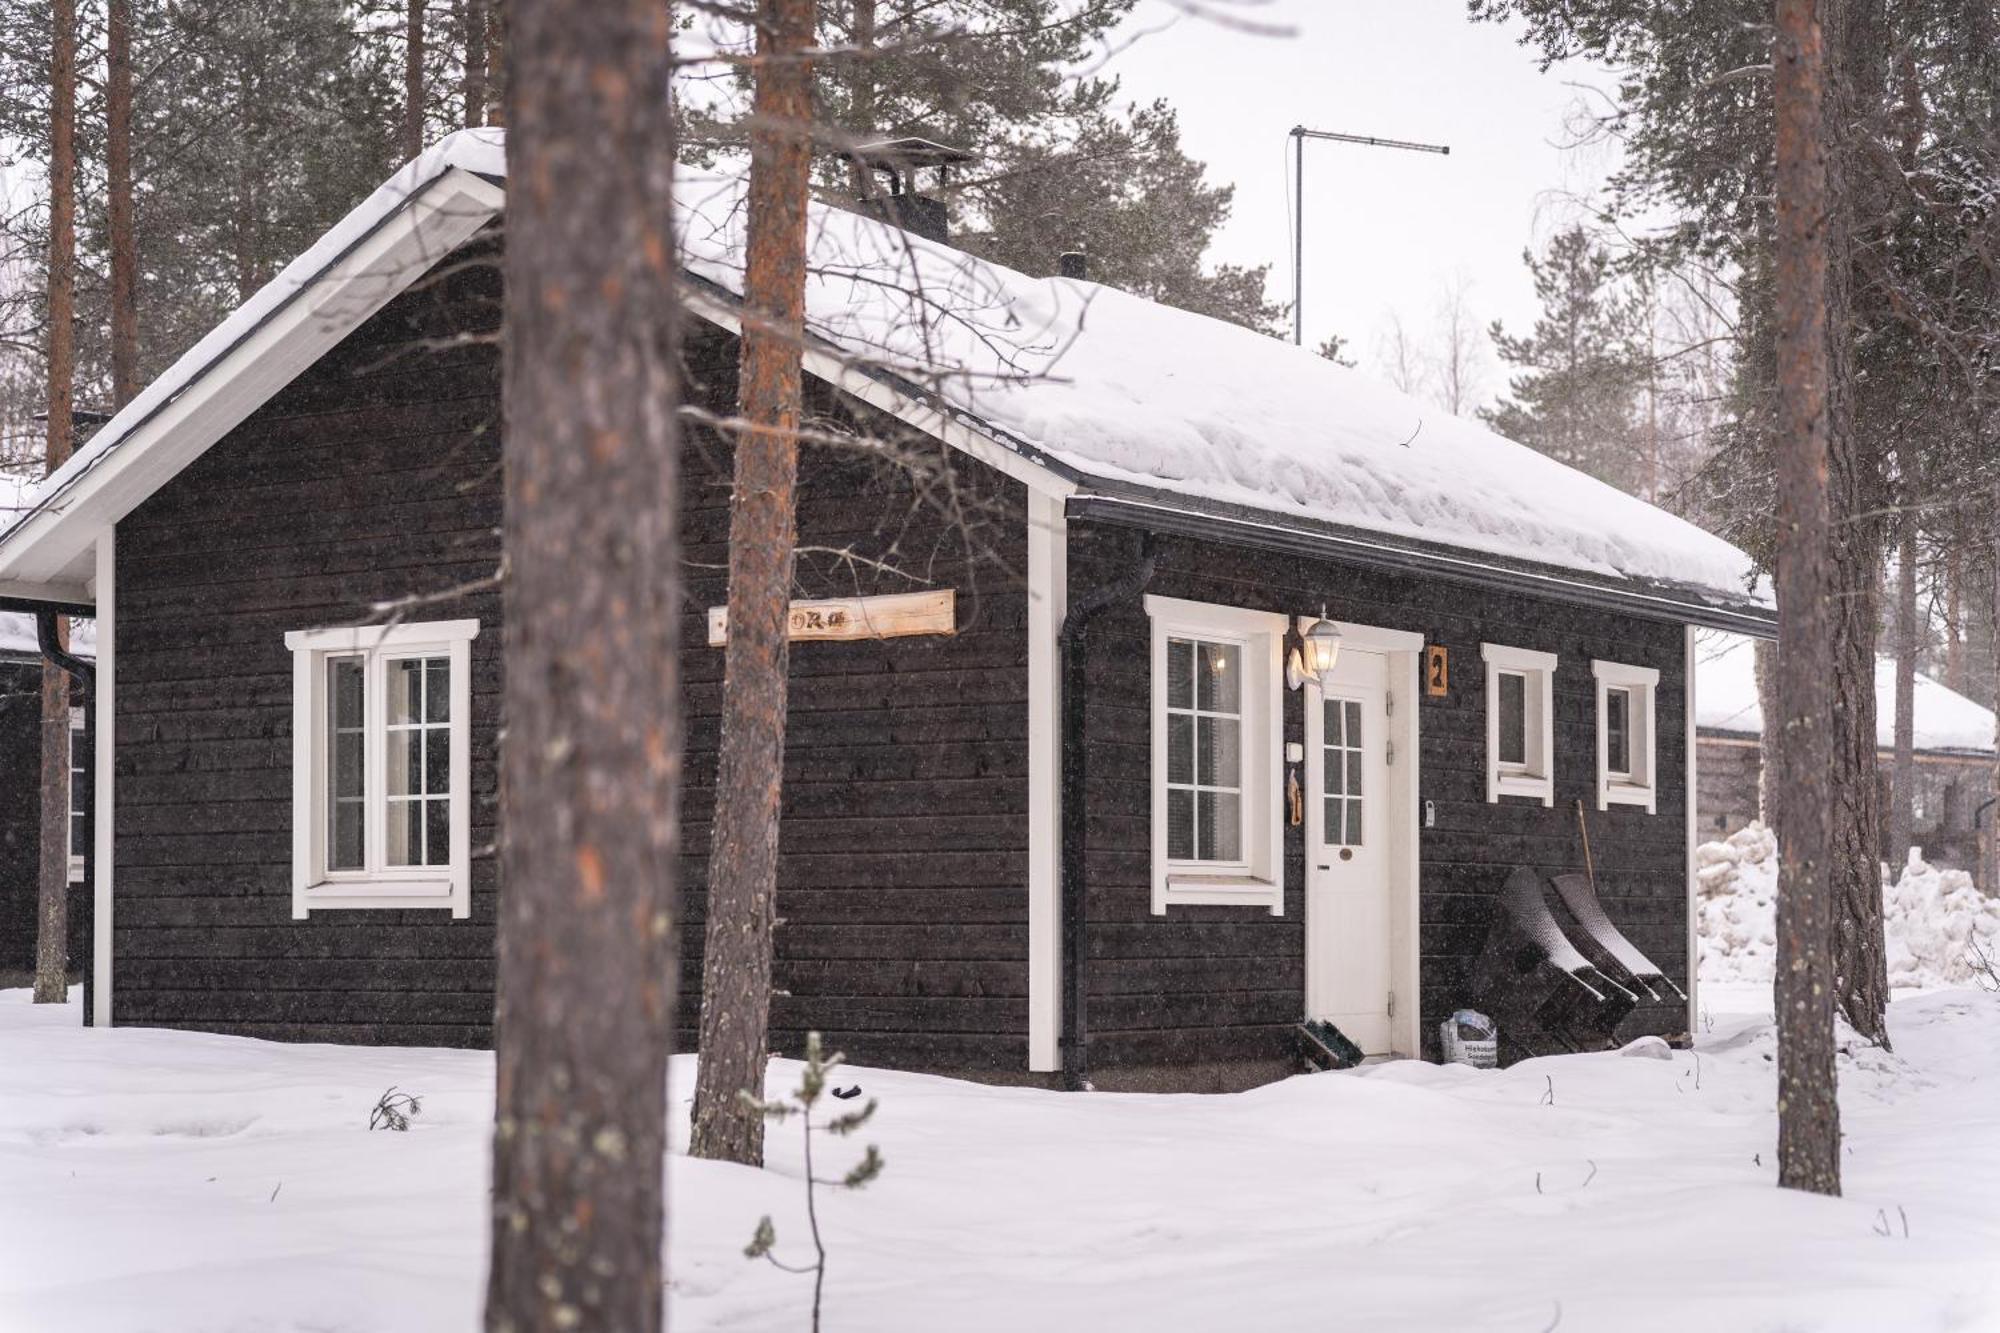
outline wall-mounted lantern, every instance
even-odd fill
[[[1287,664],[1287,679],[1290,689],[1300,689],[1307,679],[1316,679],[1323,691],[1330,688],[1340,652],[1341,634],[1338,625],[1326,618],[1324,606],[1321,617],[1302,633],[1300,646],[1291,651]]]

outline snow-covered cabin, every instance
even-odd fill
[[[814,1027],[857,1060],[1009,1078],[1087,1075],[1101,1085],[1229,1086],[1294,1068],[1301,1020],[1330,1021],[1370,1055],[1435,1053],[1439,1021],[1461,1004],[1509,868],[1583,870],[1582,808],[1603,902],[1632,941],[1689,991],[1694,629],[1771,632],[1744,554],[1671,515],[1292,346],[1085,281],[1017,274],[847,210],[813,207],[807,371],[820,424],[897,441],[896,453],[809,446],[803,461],[772,1040],[789,1051]],[[499,131],[455,134],[408,166],[107,424],[0,543],[0,597],[85,603],[99,615],[95,1022],[183,1025],[288,1038],[478,1044],[491,1034],[500,655],[499,323],[504,299],[493,255],[507,176]],[[681,1030],[693,1040],[719,710],[728,443],[694,426],[683,450],[687,752]],[[686,176],[677,202],[691,313],[681,334],[691,404],[724,414],[732,407],[744,229],[740,180]],[[1641,1005],[1623,1032],[1686,1032],[1679,1000]]]
[[[1957,869],[1979,865],[1979,810],[1994,794],[1995,712],[1919,671],[1913,689],[1915,781],[1915,840],[1930,861]],[[1720,633],[1703,635],[1697,650],[1699,819],[1705,837],[1723,837],[1757,818],[1763,720],[1756,684],[1753,641],[1740,636]],[[1876,661],[1878,768],[1886,844],[1896,709],[1895,659],[1884,655]]]

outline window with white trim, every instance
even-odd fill
[[[294,655],[294,917],[325,908],[448,908],[457,918],[469,915],[469,769],[470,643],[479,630],[476,619],[399,625],[295,631],[285,638]]]
[[[1282,651],[1287,619],[1279,614],[1149,595],[1145,605],[1151,620],[1153,831],[1153,911],[1161,914],[1170,904],[1251,905],[1282,913],[1283,829],[1276,802],[1281,785]]]
[[[1593,659],[1592,670],[1596,685],[1598,810],[1607,810],[1613,804],[1644,807],[1649,814],[1657,811],[1657,767],[1655,709],[1659,671],[1652,669]]]
[[[1553,680],[1559,657],[1553,654],[1483,642],[1481,646],[1486,672],[1487,752],[1487,800],[1494,803],[1507,796],[1537,799],[1544,805],[1553,805]]]
[[[69,712],[69,757],[68,761],[70,789],[69,814],[68,883],[77,884],[83,883],[85,870],[85,852],[89,842],[87,824],[90,793],[89,786],[81,758],[87,725],[86,707],[72,703]]]

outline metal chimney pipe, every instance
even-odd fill
[[[1061,254],[1059,258],[1059,276],[1069,279],[1080,280],[1088,280],[1088,256],[1082,251],[1069,251]]]

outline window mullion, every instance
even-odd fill
[[[379,874],[386,868],[384,845],[386,834],[386,659],[382,653],[370,652],[365,659],[364,733],[363,737],[366,852],[364,862],[370,874]]]

